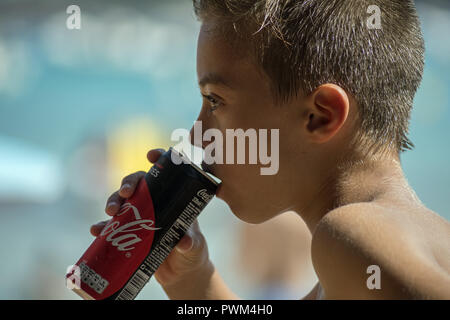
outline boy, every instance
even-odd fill
[[[205,169],[222,180],[217,196],[225,201],[236,216],[248,223],[261,223],[287,211],[294,211],[304,220],[313,236],[311,254],[319,282],[305,299],[325,298],[330,299],[450,299],[450,226],[448,222],[424,206],[406,181],[400,163],[400,153],[413,146],[406,136],[413,98],[423,75],[424,44],[413,1],[405,0],[314,0],[194,0],[195,11],[202,23],[198,43],[197,70],[203,102],[199,117],[204,129],[215,128],[224,133],[229,128],[279,128],[279,169],[276,175],[260,175],[259,166],[219,164],[205,165]],[[237,298],[225,284],[210,260],[205,240],[196,222],[154,276],[171,299],[230,299]],[[125,198],[132,195],[137,182],[145,173],[139,172],[124,178],[121,189],[109,198],[106,213],[114,215]],[[371,28],[368,11],[374,4],[379,10],[380,27]],[[369,285],[368,270],[380,271],[380,283],[375,289]],[[162,150],[151,150],[148,155],[149,161],[156,162]],[[97,236],[104,226],[105,222],[91,227],[91,233]]]

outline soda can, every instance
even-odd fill
[[[106,299],[123,300],[131,300],[135,298],[186,232],[189,227],[214,196],[219,184],[182,154],[172,148],[163,154],[139,183],[133,196],[125,201],[121,207],[118,214],[113,217],[74,266],[69,269],[66,275],[66,282],[69,288],[85,299],[102,300]]]

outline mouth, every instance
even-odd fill
[[[214,174],[212,165],[209,165],[203,161],[202,160],[201,166],[202,170],[215,176],[215,174]]]

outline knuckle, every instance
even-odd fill
[[[143,171],[139,171],[135,173],[135,179],[138,180],[139,180],[146,175],[146,172]]]
[[[137,172],[136,172],[127,176],[122,179],[122,185],[127,183],[131,185],[136,184],[137,181],[146,174],[144,171],[139,171]]]
[[[121,182],[121,186],[127,183],[131,183],[130,182],[132,179],[132,175],[133,174],[129,175],[123,178]]]
[[[192,249],[197,252],[203,252],[206,246],[206,241],[204,237],[201,233],[196,233],[193,237],[193,247]]]
[[[108,201],[107,199],[107,203],[114,201],[115,201],[119,200],[117,199],[118,197],[118,191],[115,192],[109,196]]]

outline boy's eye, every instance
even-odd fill
[[[204,98],[208,100],[211,106],[210,111],[214,111],[215,110],[220,106],[220,102],[217,99],[210,95],[203,95]]]

